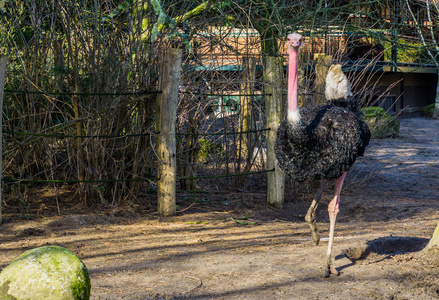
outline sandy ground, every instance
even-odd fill
[[[156,214],[148,213],[140,216],[129,211],[104,211],[37,217],[32,220],[19,220],[5,208],[6,222],[0,226],[0,263],[1,269],[24,251],[35,247],[52,244],[70,249],[80,257],[89,269],[92,286],[91,299],[439,299],[439,265],[425,258],[421,250],[432,234],[439,219],[439,120],[420,118],[403,118],[400,134],[396,139],[372,140],[365,157],[359,159],[348,176],[343,190],[334,246],[335,265],[342,275],[322,279],[323,259],[326,251],[328,231],[327,203],[331,197],[332,187],[327,188],[317,217],[322,239],[319,246],[312,245],[307,225],[303,219],[315,188],[308,187],[304,192],[292,193],[289,188],[284,209],[276,210],[266,207],[264,188],[206,195],[191,195],[179,194],[179,209],[183,211],[175,217],[161,220]],[[346,250],[353,252],[367,247],[369,251],[353,263],[341,253]]]

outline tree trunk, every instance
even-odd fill
[[[161,216],[170,216],[175,214],[176,197],[176,146],[175,125],[179,86],[180,85],[182,52],[181,49],[170,48],[165,50],[164,58],[159,79],[159,85],[162,92],[159,96],[159,100],[160,110],[157,122],[160,133],[158,139],[157,152],[159,161],[158,172],[159,179],[157,187],[158,189],[158,211]]]
[[[8,60],[6,56],[1,56],[0,59],[0,225],[2,222],[2,200],[3,202],[2,195],[2,177],[3,173],[2,168],[2,159],[1,161],[2,153],[2,122],[3,104],[3,100],[6,72],[6,68]]]
[[[436,90],[435,99],[435,104],[433,114],[433,118],[439,119],[439,75],[438,73],[438,78]]]
[[[182,177],[197,177],[197,169],[199,150],[200,152],[199,136],[196,129],[200,127],[200,122],[190,113],[188,123],[187,134],[183,141],[181,146],[182,150],[182,157],[181,162],[178,166]],[[180,178],[180,188],[183,190],[196,190],[197,184],[197,179],[188,179]]]
[[[326,99],[324,94],[325,90],[326,82],[326,78],[329,68],[332,63],[332,56],[321,53],[314,54],[315,66],[316,79],[315,80],[316,90],[315,101],[314,105],[322,105],[326,104]]]
[[[284,201],[285,175],[284,172],[279,168],[277,160],[275,156],[274,147],[278,128],[281,122],[282,102],[282,95],[283,61],[283,57],[267,57],[264,76],[264,91],[266,95],[265,97],[266,111],[265,111],[267,127],[271,129],[267,133],[266,139],[267,155],[267,169],[274,169],[274,171],[267,173],[267,204],[280,209],[283,205]]]
[[[255,80],[256,76],[256,59],[251,57],[244,57],[242,64],[242,74],[240,90],[240,100],[241,104],[240,115],[240,127],[241,131],[252,131],[252,121],[253,105],[252,101],[253,97]],[[238,153],[238,157],[241,161],[239,162],[241,171],[241,163],[245,160],[248,164],[251,159],[250,155],[252,151],[250,143],[251,139],[251,133],[245,134],[240,134],[240,148]]]

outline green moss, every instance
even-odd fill
[[[222,159],[224,158],[224,150],[221,144],[204,139],[200,139],[199,141],[200,149],[198,156],[198,161],[201,162],[205,162],[209,160],[210,158],[215,157]]]
[[[1,271],[0,276],[0,299],[14,299],[18,300],[25,299],[52,299],[56,300],[69,299],[78,300],[89,299],[91,287],[89,276],[87,269],[80,259],[72,252],[61,247],[55,246],[46,246],[27,251],[21,255]]]
[[[88,271],[84,264],[83,272],[85,279],[85,285],[83,281],[79,281],[73,282],[71,286],[72,292],[73,295],[75,299],[89,299],[90,297],[91,288],[91,284]]]
[[[399,130],[400,124],[398,120],[392,116],[387,113],[383,108],[379,107],[367,107],[360,110],[364,113],[363,118],[366,123],[367,123],[371,132],[372,138],[382,138],[395,137],[399,134]]]
[[[433,115],[435,104],[436,103],[432,103],[432,104],[426,106],[420,109],[420,115],[423,116],[428,117],[432,117]]]
[[[391,61],[393,56],[392,55],[392,50],[395,45],[397,47],[398,55],[398,62],[411,63],[415,63],[430,62],[432,57],[427,53],[427,49],[423,46],[422,42],[418,41],[409,40],[404,38],[398,38],[396,41],[392,40],[387,41],[383,43],[385,49],[384,54],[384,61]],[[436,51],[430,48],[430,50],[434,56]]]

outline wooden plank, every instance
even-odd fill
[[[158,121],[158,127],[160,131],[157,148],[158,162],[158,211],[161,216],[170,216],[175,214],[176,200],[175,201],[176,191],[176,139],[175,130],[176,114],[181,74],[181,67],[182,53],[181,49],[167,48],[164,52],[163,60],[159,77],[159,85],[162,92],[158,98],[160,111]]]
[[[267,173],[267,204],[274,207],[281,208],[284,202],[285,174],[279,167],[274,151],[275,142],[278,128],[281,122],[282,116],[282,93],[283,63],[283,57],[266,57],[266,66],[264,72],[264,89],[266,94],[272,94],[265,97],[266,105],[266,111],[265,111],[267,126],[270,130],[267,134],[266,138],[267,150],[267,169],[275,168],[275,171]]]

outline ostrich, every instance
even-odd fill
[[[331,254],[333,245],[336,217],[339,210],[340,194],[345,176],[357,157],[363,154],[370,138],[370,132],[358,113],[353,112],[348,108],[357,109],[346,77],[341,70],[341,66],[333,66],[328,74],[326,92],[326,96],[330,102],[344,106],[342,107],[331,104],[317,107],[299,109],[297,98],[298,92],[298,53],[302,43],[302,36],[296,32],[287,36],[287,42],[289,54],[288,87],[288,109],[287,120],[283,121],[278,129],[275,146],[276,157],[282,170],[293,179],[300,182],[311,179],[320,180],[320,186],[305,217],[305,221],[309,224],[313,241],[317,246],[320,238],[316,225],[316,210],[323,191],[329,180],[335,180],[335,194],[328,206],[330,225],[329,241],[324,266],[324,276],[328,278],[331,274],[340,275],[333,265]]]

